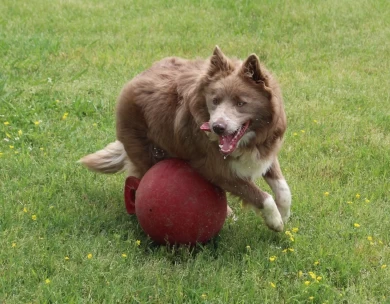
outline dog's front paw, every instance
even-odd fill
[[[273,185],[273,189],[275,193],[275,197],[277,207],[279,211],[284,223],[286,223],[288,220],[290,216],[291,200],[291,193],[289,187],[286,182],[285,180],[279,180]]]
[[[277,217],[269,218],[265,218],[264,216],[265,220],[266,224],[267,224],[268,228],[276,232],[282,232],[284,228],[284,224],[282,219],[279,214],[279,218]]]
[[[267,226],[272,230],[279,232],[283,231],[284,227],[284,225],[282,217],[277,207],[275,202],[271,196],[269,196],[263,203],[263,208],[261,211],[263,217]]]
[[[290,215],[290,210],[289,206],[288,208],[282,208],[279,206],[278,205],[278,209],[282,219],[283,223],[287,223],[288,219],[289,221]]]

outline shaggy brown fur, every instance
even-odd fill
[[[81,159],[82,163],[92,170],[108,173],[117,172],[127,167],[129,175],[142,177],[148,169],[161,159],[175,157],[186,160],[205,178],[227,191],[237,196],[263,213],[266,223],[272,229],[280,232],[283,228],[283,222],[288,218],[291,199],[289,190],[281,172],[277,156],[286,127],[286,117],[284,112],[281,92],[278,84],[272,76],[260,63],[256,55],[251,55],[244,61],[228,59],[217,46],[209,60],[188,60],[172,57],[161,60],[129,82],[121,92],[117,106],[117,141],[104,149]],[[222,153],[217,142],[231,131],[218,130],[215,126],[218,122],[228,128],[231,120],[233,125],[241,125],[248,121],[249,126],[236,148],[227,154]],[[263,175],[276,195],[276,205],[271,196],[257,187],[253,179]],[[210,122],[210,132],[205,132],[199,128],[206,122]],[[219,117],[217,122],[210,121],[214,116]]]

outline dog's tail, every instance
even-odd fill
[[[87,167],[90,170],[102,173],[115,173],[124,171],[130,165],[130,161],[127,155],[123,145],[120,141],[116,140],[116,141],[109,144],[103,149],[91,154],[85,156],[78,161],[80,163]]]

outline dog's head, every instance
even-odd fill
[[[220,49],[216,47],[212,56],[210,59],[208,71],[205,77],[203,90],[210,119],[201,126],[202,130],[210,132],[209,136],[211,140],[219,140],[220,151],[226,155],[233,153],[238,148],[247,145],[255,140],[259,132],[266,132],[272,123],[275,112],[275,107],[273,98],[281,98],[279,88],[275,86],[271,76],[267,70],[261,65],[257,56],[252,54],[243,62],[236,60],[231,60],[224,55]]]

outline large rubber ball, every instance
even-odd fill
[[[176,159],[168,159],[155,164],[140,181],[134,177],[127,177],[125,188],[125,199],[127,211],[131,214],[135,213],[142,228],[151,239],[160,244],[184,244],[193,245],[197,243],[205,243],[218,234],[222,227],[227,215],[227,204],[226,195],[224,191],[206,180],[195,171],[187,162]]]

